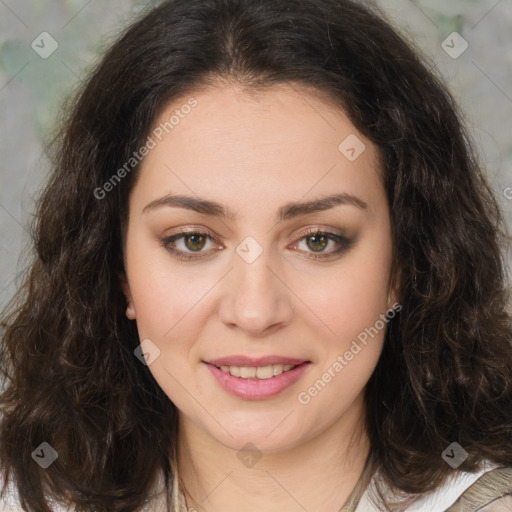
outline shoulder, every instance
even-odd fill
[[[19,503],[19,499],[18,495],[17,488],[12,478],[9,479],[8,484],[4,489],[4,481],[5,473],[0,469],[0,512],[19,512],[23,511]]]
[[[22,508],[19,500],[19,496],[16,483],[11,477],[7,485],[4,490],[4,472],[0,470],[0,512],[25,512],[25,509]],[[75,507],[73,506],[67,508],[49,499],[49,504],[51,505],[54,512],[75,512]]]
[[[512,467],[505,468],[488,460],[484,460],[476,472],[456,471],[447,479],[443,485],[434,490],[427,493],[419,500],[406,509],[406,512],[467,512],[477,510],[476,508],[468,508],[468,503],[473,503],[472,498],[473,494],[478,494],[483,497],[487,496],[480,506],[490,503],[498,496],[503,496],[508,493],[512,492]],[[375,483],[379,478],[378,470],[369,486],[363,495],[356,510],[360,512],[380,512],[373,500],[377,496]],[[384,489],[387,498],[393,500],[394,494],[387,489]],[[494,508],[488,508],[484,512],[494,512]],[[484,488],[488,489],[487,493],[481,494]],[[502,491],[507,487],[509,491]],[[464,499],[468,497],[470,501]],[[501,509],[496,508],[496,512]]]
[[[511,503],[512,495],[512,466],[501,466],[490,470],[481,475],[477,480],[464,491],[446,512],[458,512],[468,510],[478,510],[484,512],[499,512],[507,510],[512,511]]]
[[[10,478],[8,484],[4,490],[4,473],[0,468],[0,512],[25,512],[20,503],[17,486],[14,480]],[[148,500],[149,504],[143,510],[143,512],[163,512],[167,510],[166,503],[166,494],[165,479],[160,472],[157,481],[152,490],[151,499]],[[74,505],[67,507],[52,500],[48,500],[53,512],[76,512]],[[181,505],[184,503],[184,498],[180,492]],[[186,510],[183,504],[179,511]]]

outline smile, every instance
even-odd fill
[[[308,361],[295,365],[286,365],[278,364],[254,367],[246,366],[222,366],[218,367],[209,363],[204,363],[221,389],[233,396],[246,400],[261,400],[273,398],[285,391],[298,381],[310,367],[311,363]]]
[[[220,368],[223,372],[231,374],[233,376],[245,379],[254,378],[262,380],[270,379],[290,370],[296,367],[296,365],[287,365],[277,364],[275,365],[261,366],[257,367],[243,366],[221,366]]]

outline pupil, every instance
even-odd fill
[[[192,240],[192,248],[189,243],[187,246],[190,250],[200,250],[202,247],[201,241],[204,241],[204,237],[202,235],[194,234],[193,235],[189,235],[187,236],[187,240]],[[198,243],[200,247],[195,247]],[[197,241],[199,238],[199,242]]]
[[[314,242],[313,245],[311,248],[315,250],[319,248],[318,247],[321,249],[325,248],[326,243],[326,237],[322,235],[313,235],[309,237],[309,240],[313,240],[322,241],[322,243],[321,247],[317,245]]]

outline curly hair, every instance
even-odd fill
[[[51,149],[54,167],[39,201],[32,229],[34,253],[21,287],[3,314],[0,360],[5,382],[1,396],[0,459],[6,478],[15,477],[22,507],[33,512],[48,512],[48,497],[75,505],[77,511],[134,512],[142,508],[162,471],[168,488],[176,460],[178,410],[133,353],[140,342],[135,322],[125,318],[126,303],[118,278],[124,274],[124,238],[130,192],[137,178],[138,165],[103,199],[96,193],[142,144],[155,118],[169,102],[223,78],[240,83],[250,91],[282,83],[296,84],[315,90],[348,115],[355,127],[378,147],[392,220],[393,272],[403,308],[389,324],[381,357],[365,389],[366,425],[371,444],[370,453],[389,487],[417,496],[442,484],[452,470],[439,455],[455,440],[470,454],[459,469],[473,472],[483,459],[512,466],[512,323],[509,308],[509,281],[502,251],[508,239],[502,213],[477,159],[456,104],[434,69],[376,7],[347,0],[167,0],[148,12],[130,26],[103,56],[66,110],[66,117]],[[46,441],[58,452],[58,459],[45,471],[32,461],[31,452]]]

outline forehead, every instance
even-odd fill
[[[270,191],[277,196],[298,199],[305,196],[337,191],[365,195],[368,200],[373,193],[383,192],[379,177],[380,165],[377,149],[357,130],[343,111],[314,92],[292,84],[280,84],[259,92],[249,91],[235,85],[218,85],[195,91],[174,100],[166,106],[154,121],[150,134],[156,145],[143,160],[138,184],[147,191],[163,193],[184,192],[205,196],[214,191],[217,198],[227,203],[243,202],[244,198],[265,198]]]

